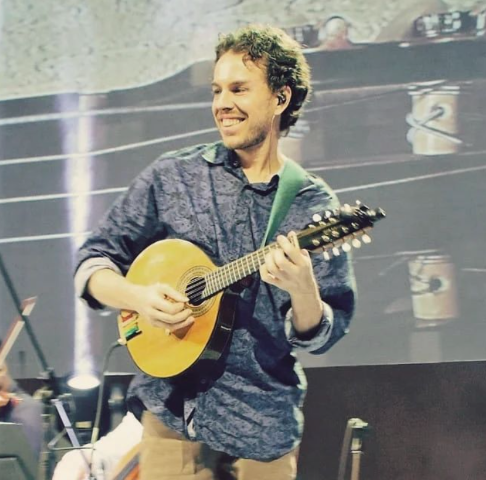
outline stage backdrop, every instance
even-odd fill
[[[348,336],[323,357],[301,356],[305,367],[476,360],[485,358],[486,265],[484,252],[486,199],[485,124],[484,120],[486,55],[484,3],[477,1],[352,0],[319,2],[307,0],[148,0],[135,2],[127,0],[4,0],[0,6],[0,253],[20,298],[38,297],[30,320],[47,360],[60,376],[79,366],[98,368],[109,345],[117,339],[116,313],[91,313],[75,298],[72,280],[74,251],[131,179],[161,153],[191,144],[214,141],[219,138],[210,113],[213,48],[219,34],[254,21],[281,26],[302,43],[313,70],[313,97],[302,120],[282,143],[285,151],[309,170],[329,181],[344,203],[357,201],[386,209],[388,218],[377,225],[373,243],[353,252],[360,302]],[[34,377],[41,370],[25,330],[8,357],[14,377]],[[16,313],[5,282],[0,279],[0,336],[4,336]],[[119,349],[111,361],[111,371],[135,371],[126,351]]]

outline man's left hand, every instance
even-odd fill
[[[313,271],[312,262],[309,253],[305,250],[299,248],[295,232],[289,232],[289,238],[282,235],[277,236],[277,243],[280,248],[272,249],[265,257],[265,262],[260,269],[261,278],[268,283],[286,291],[292,296],[298,295],[315,294],[317,287],[317,283]]]

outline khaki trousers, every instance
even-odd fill
[[[275,460],[267,462],[235,458],[220,452],[215,452],[204,444],[190,441],[180,434],[169,429],[152,414],[145,411],[142,418],[143,432],[140,455],[140,480],[167,480],[171,479],[190,480],[296,480],[296,463],[297,449]]]

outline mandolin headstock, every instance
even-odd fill
[[[370,243],[371,239],[368,232],[374,225],[379,220],[385,217],[385,213],[383,209],[379,208],[372,209],[364,205],[357,201],[355,206],[351,206],[346,204],[339,208],[332,211],[326,211],[321,215],[315,214],[307,228],[301,231],[297,235],[300,247],[316,253],[322,252],[326,260],[330,259],[332,255],[338,256],[341,250],[347,252],[353,248],[359,248],[362,243]]]

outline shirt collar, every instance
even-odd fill
[[[215,164],[223,164],[226,158],[230,155],[230,151],[223,145],[221,141],[209,144],[208,144],[202,154],[202,156],[208,163]]]
[[[225,165],[233,169],[237,168],[239,165],[239,161],[234,151],[226,148],[222,142],[219,141],[208,145],[202,154],[202,157],[209,163],[217,165]],[[281,178],[285,166],[286,160],[285,160],[282,166],[275,174],[268,183],[269,186]]]

